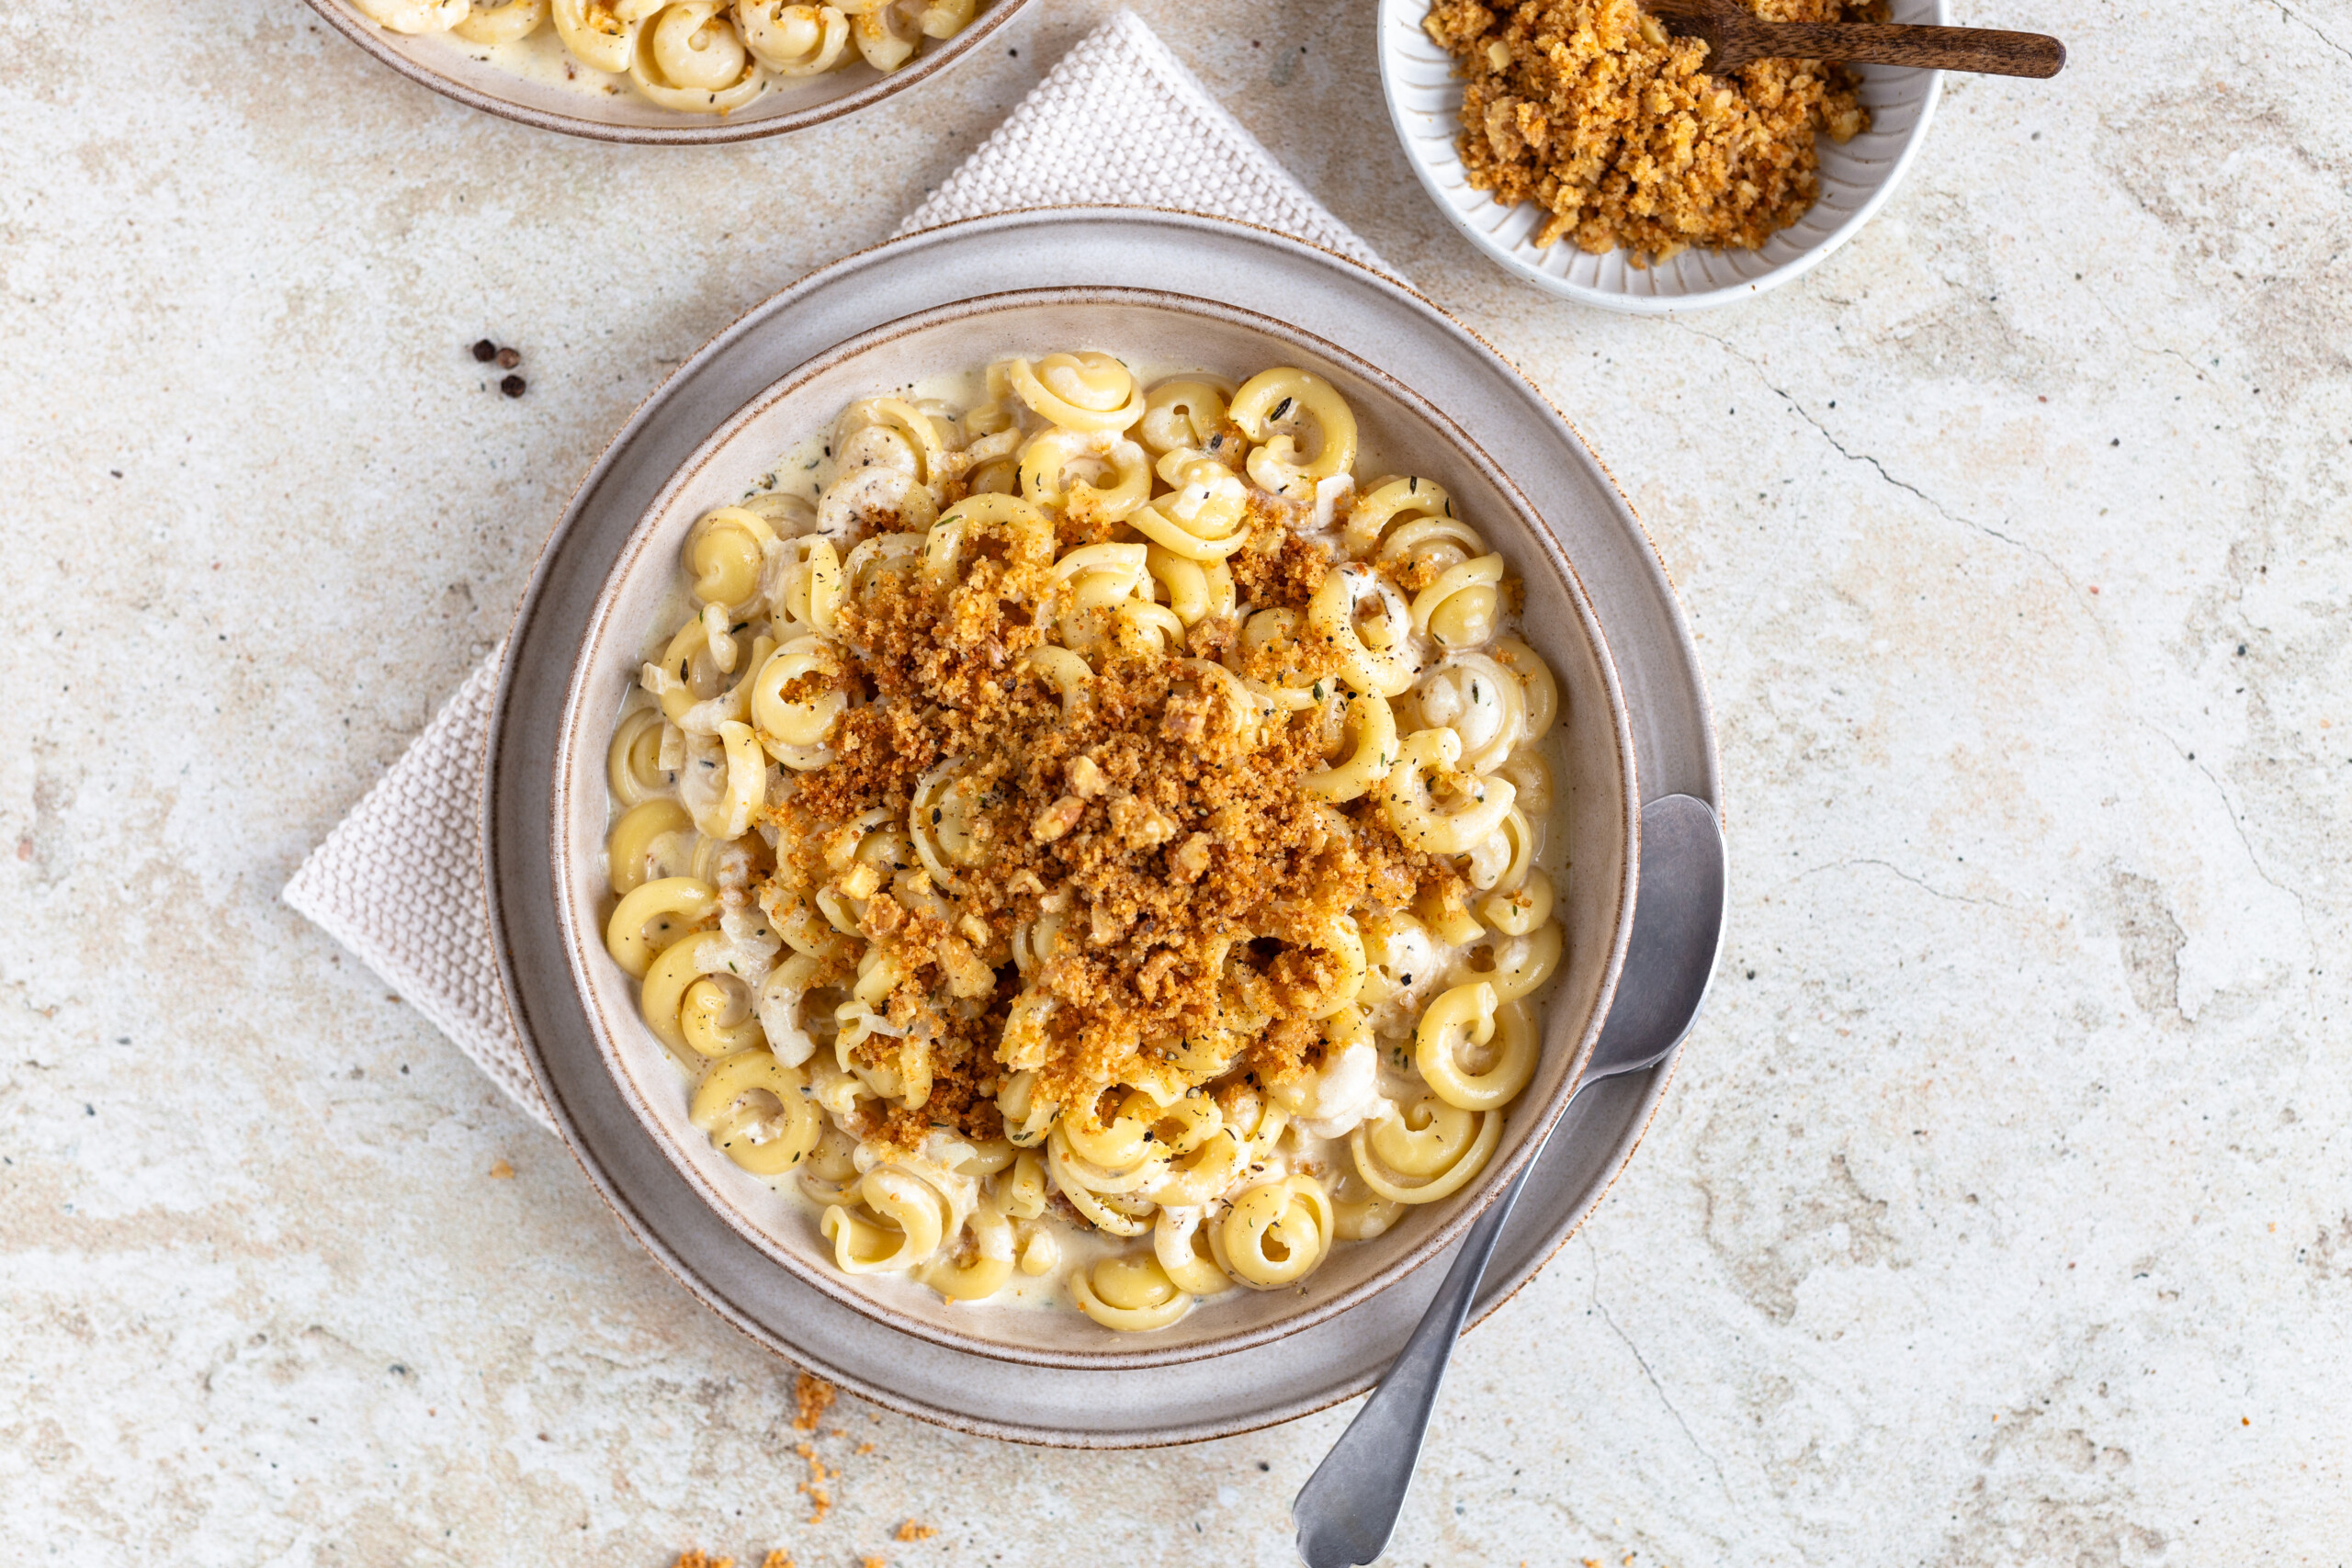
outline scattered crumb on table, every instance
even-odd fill
[[[808,1522],[813,1525],[822,1522],[831,1505],[829,1483],[839,1472],[829,1469],[818,1456],[810,1444],[804,1441],[796,1446],[796,1453],[806,1461],[809,1469],[809,1477],[799,1484],[798,1490],[809,1497],[812,1505],[812,1513]]]
[[[793,1425],[795,1430],[806,1433],[815,1431],[836,1397],[836,1389],[827,1382],[804,1372],[796,1379],[795,1393],[797,1409]]]

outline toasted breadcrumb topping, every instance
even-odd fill
[[[1850,72],[1817,60],[1767,60],[1716,76],[1706,70],[1704,42],[1675,36],[1632,0],[1529,0],[1516,6],[1472,0],[1433,0],[1424,30],[1453,55],[1465,85],[1459,146],[1472,185],[1507,204],[1535,202],[1549,214],[1533,242],[1543,248],[1567,237],[1588,253],[1627,249],[1636,265],[1651,265],[1691,246],[1755,249],[1801,217],[1818,196],[1816,130],[1841,144],[1871,124]],[[1747,0],[1765,20],[1816,22],[1876,19],[1884,15],[1883,0]]]
[[[894,1067],[911,1040],[926,1049],[929,1093],[902,1105],[866,1101],[864,1138],[912,1151],[934,1126],[982,1140],[1004,1130],[995,1099],[1008,1071],[1035,1069],[1037,1094],[1073,1106],[1137,1073],[1175,1072],[1193,1085],[1238,1066],[1266,1088],[1320,1064],[1317,996],[1338,980],[1340,959],[1314,944],[1336,918],[1459,897],[1460,874],[1445,861],[1408,849],[1371,797],[1334,807],[1303,789],[1300,778],[1325,766],[1351,697],[1335,679],[1315,685],[1316,705],[1293,715],[1267,707],[1203,654],[1236,643],[1232,619],[1197,624],[1183,648],[1139,649],[1105,637],[1081,698],[1069,699],[1023,659],[1070,615],[1069,586],[1050,577],[1051,561],[980,556],[944,592],[915,571],[879,573],[838,612],[849,656],[840,680],[855,703],[838,722],[832,762],[806,773],[764,814],[777,830],[775,881],[762,900],[787,920],[823,889],[860,901],[860,931],[906,970],[888,1000],[888,1020],[904,1036],[876,1032],[854,1048],[869,1066]],[[951,762],[971,849],[947,904],[922,865],[875,868],[852,860],[865,823],[906,826],[925,776]],[[1261,503],[1250,545],[1231,561],[1239,601],[1252,609],[1303,608],[1333,563],[1281,503]],[[1314,682],[1339,663],[1301,615],[1299,635],[1228,660],[1250,677]],[[1041,1039],[1008,1040],[1007,1019],[1023,991],[1052,998]],[[1050,955],[1022,975],[1012,943],[1046,919],[1062,932]],[[811,987],[852,983],[846,962],[820,972]]]

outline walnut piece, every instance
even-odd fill
[[[1212,840],[1206,832],[1193,832],[1170,859],[1170,871],[1179,880],[1187,883],[1196,882],[1209,868]]]
[[[1111,787],[1108,779],[1091,757],[1080,753],[1065,766],[1064,778],[1069,789],[1081,798],[1094,798],[1105,795]]]
[[[1156,807],[1132,795],[1122,795],[1112,802],[1110,811],[1112,829],[1121,844],[1132,850],[1155,848],[1174,837],[1178,828],[1176,821]]]
[[[1033,838],[1040,842],[1049,842],[1060,840],[1078,823],[1085,809],[1085,803],[1075,795],[1065,795],[1036,815],[1032,823],[1031,829]]]

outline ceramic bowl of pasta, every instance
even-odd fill
[[[942,70],[1003,26],[1029,0],[841,0],[826,5],[782,0],[311,0],[314,10],[372,55],[407,77],[475,108],[546,129],[607,141],[696,143],[741,141],[792,130],[862,108]]]
[[[895,1326],[985,1354],[1059,1364],[1150,1363],[1258,1344],[1339,1312],[1436,1254],[1529,1156],[1565,1102],[1596,1032],[1629,926],[1637,816],[1629,728],[1607,649],[1577,579],[1516,489],[1408,385],[1265,319],[1174,295],[1096,289],[1006,296],[937,310],[852,342],[780,382],[724,426],[656,499],[598,603],[568,700],[552,824],[570,951],[611,1067],[652,1134],[721,1213],[787,1269]]]

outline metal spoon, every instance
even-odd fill
[[[1369,1400],[1294,1500],[1297,1549],[1308,1568],[1348,1568],[1373,1562],[1388,1543],[1410,1484],[1448,1360],[1463,1330],[1483,1274],[1517,1200],[1541,1154],[1475,1223],[1423,1319]],[[1637,903],[1631,942],[1608,1019],[1577,1092],[1603,1077],[1650,1068],[1669,1055],[1694,1021],[1719,949],[1725,886],[1725,852],[1715,815],[1704,802],[1684,795],[1654,799],[1643,810]]]

